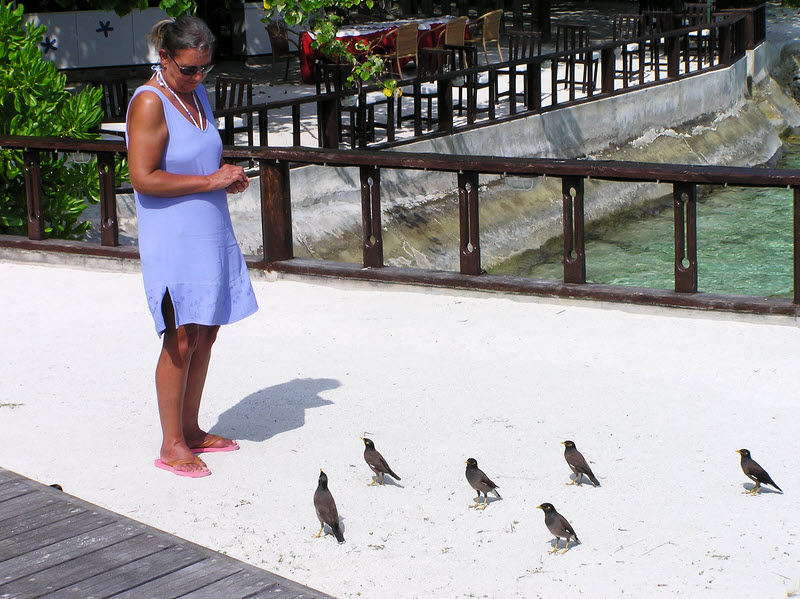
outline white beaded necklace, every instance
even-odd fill
[[[195,127],[203,131],[205,130],[205,126],[203,126],[203,113],[198,103],[196,92],[192,91],[192,97],[196,110],[197,110],[200,123],[197,122],[184,103],[165,81],[162,73],[162,69],[160,65],[156,65],[152,68],[155,72],[155,76],[160,86],[169,90],[184,110]]]

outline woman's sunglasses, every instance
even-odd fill
[[[204,76],[206,75],[213,69],[214,65],[213,63],[209,63],[205,65],[201,66],[183,66],[179,65],[171,55],[169,55],[170,59],[176,64],[180,73],[185,76],[193,76],[199,73]]]

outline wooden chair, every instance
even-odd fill
[[[317,95],[324,94],[341,93],[358,90],[358,93],[337,102],[337,106],[340,137],[350,136],[351,147],[362,147],[369,141],[374,141],[375,137],[374,132],[376,127],[386,128],[387,132],[394,127],[393,106],[390,105],[390,98],[378,91],[364,93],[360,91],[360,79],[356,83],[355,89],[347,80],[351,75],[353,67],[349,64],[330,63],[318,60],[315,64]],[[384,124],[375,121],[375,107],[382,104],[387,104],[387,120]],[[347,124],[342,120],[345,113],[348,117]]]
[[[503,9],[497,9],[487,13],[470,23],[471,38],[465,42],[467,43],[477,45],[478,43],[482,44],[485,61],[489,64],[487,49],[487,42],[492,42],[496,43],[501,63],[503,60],[503,56],[500,41],[500,27],[503,15]],[[480,35],[475,35],[472,34],[472,27],[480,28]]]
[[[444,24],[439,26],[433,33],[436,41],[436,47],[443,48],[446,46],[465,46],[465,33],[468,20],[466,16],[463,16],[452,19]]]
[[[299,57],[299,47],[296,41],[287,36],[291,30],[286,26],[285,22],[277,22],[273,21],[265,25],[270,42],[272,53],[272,68],[271,75],[273,85],[275,82],[276,62],[281,59],[285,58],[286,62],[284,80],[287,81],[291,57],[295,55]],[[293,45],[295,49],[294,53],[290,50],[290,45]]]
[[[682,27],[687,27],[698,28],[698,31],[693,31],[688,34],[688,45],[687,52],[690,56],[694,53],[699,68],[704,60],[710,63],[711,57],[710,58],[712,44],[711,37],[711,30],[702,27],[711,23],[713,5],[706,3],[690,3],[683,6],[684,11],[680,18]]]
[[[402,73],[401,59],[411,59],[417,66],[418,58],[418,24],[414,22],[398,26],[390,35],[395,36],[394,51],[383,56],[384,62],[388,61],[391,66],[396,68],[391,71],[401,77]]]
[[[218,76],[215,82],[215,106],[217,110],[235,108],[253,104],[253,88],[252,79]],[[225,125],[224,118],[218,119],[218,128],[224,129],[223,138],[223,143],[233,145],[235,141],[234,137],[236,133],[247,132],[248,136],[248,145],[254,146],[253,119],[251,114],[242,112],[240,116],[234,116],[233,127],[230,131]]]
[[[403,118],[409,118],[413,115],[415,122],[415,132],[421,135],[422,111],[422,101],[427,102],[427,128],[431,129],[435,120],[433,116],[433,100],[438,97],[439,84],[429,78],[443,73],[450,70],[452,54],[450,50],[434,48],[420,48],[418,54],[417,75],[412,86],[408,86],[414,103],[414,109],[410,115],[402,116],[402,105],[405,94],[397,98],[397,125],[401,126]]]
[[[635,14],[618,14],[613,17],[613,41],[621,41],[635,39],[644,35],[644,19],[643,15]],[[622,46],[622,73],[618,75],[623,78],[627,87],[627,82],[640,75],[642,66],[637,58],[640,50],[639,43],[630,43]]]
[[[101,98],[101,106],[103,113],[103,119],[98,129],[99,132],[116,136],[125,137],[125,124],[127,109],[129,101],[128,85],[126,79],[112,79],[104,81],[93,81],[89,84],[93,87],[101,87],[103,91]]]
[[[509,42],[508,55],[510,61],[522,60],[541,55],[541,32],[515,31],[509,33]],[[516,88],[516,77],[526,73],[528,64],[519,64],[514,66],[514,74],[515,80],[513,84],[514,92],[516,96],[521,97],[526,101],[528,91],[524,80],[522,91],[517,93]],[[497,71],[498,76],[503,75],[509,77],[509,91],[497,93],[497,99],[510,95],[512,86],[510,81],[511,73],[511,68],[505,68]]]
[[[557,83],[564,83],[566,88],[572,81],[576,87],[589,94],[595,89],[600,57],[598,52],[587,51],[582,53],[575,53],[570,57],[561,59],[557,62],[563,62],[565,66],[565,73],[563,78],[557,79]],[[590,46],[589,27],[581,25],[559,24],[557,27],[556,52],[579,50]],[[580,82],[575,77],[575,67],[577,63],[583,67]]]

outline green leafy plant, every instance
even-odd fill
[[[120,16],[124,16],[130,13],[134,10],[145,10],[149,5],[148,0],[85,0],[79,3],[78,0],[56,0],[61,7],[67,10],[74,10],[88,6],[95,9],[107,11],[114,11]],[[170,17],[175,18],[183,15],[196,13],[197,4],[195,0],[160,0],[159,7],[167,13]]]
[[[312,47],[319,50],[326,57],[335,62],[352,64],[353,68],[352,74],[348,78],[348,82],[355,87],[359,83],[379,83],[387,96],[401,94],[395,79],[381,79],[385,67],[383,58],[375,52],[370,44],[360,41],[355,46],[356,53],[351,52],[348,47],[336,38],[342,15],[346,15],[352,8],[362,3],[362,0],[263,0],[265,15],[261,21],[268,22],[280,19],[285,21],[290,27],[307,23],[313,38]],[[374,5],[373,0],[365,0],[364,4],[371,9]]]
[[[0,135],[60,136],[84,139],[97,137],[92,131],[103,117],[99,104],[102,90],[90,88],[74,95],[65,89],[66,77],[58,72],[54,63],[44,60],[38,46],[47,28],[23,23],[23,5],[14,9],[9,5],[0,4],[0,113]],[[96,203],[99,198],[99,186],[95,157],[86,163],[76,163],[67,155],[42,152],[40,163],[43,196],[42,201],[46,236],[67,239],[81,239],[92,224],[79,220],[88,203]],[[27,206],[24,181],[25,166],[22,153],[18,150],[0,150],[0,234],[25,234],[27,230]],[[119,177],[125,176],[124,163],[116,168]]]

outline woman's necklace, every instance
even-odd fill
[[[172,94],[179,103],[195,126],[202,131],[206,130],[204,125],[203,127],[203,112],[199,106],[196,93],[192,91],[192,97],[198,116],[200,123],[197,122],[184,103],[166,82],[160,68],[155,68],[156,74],[156,78],[161,87],[164,87],[172,93]]]

